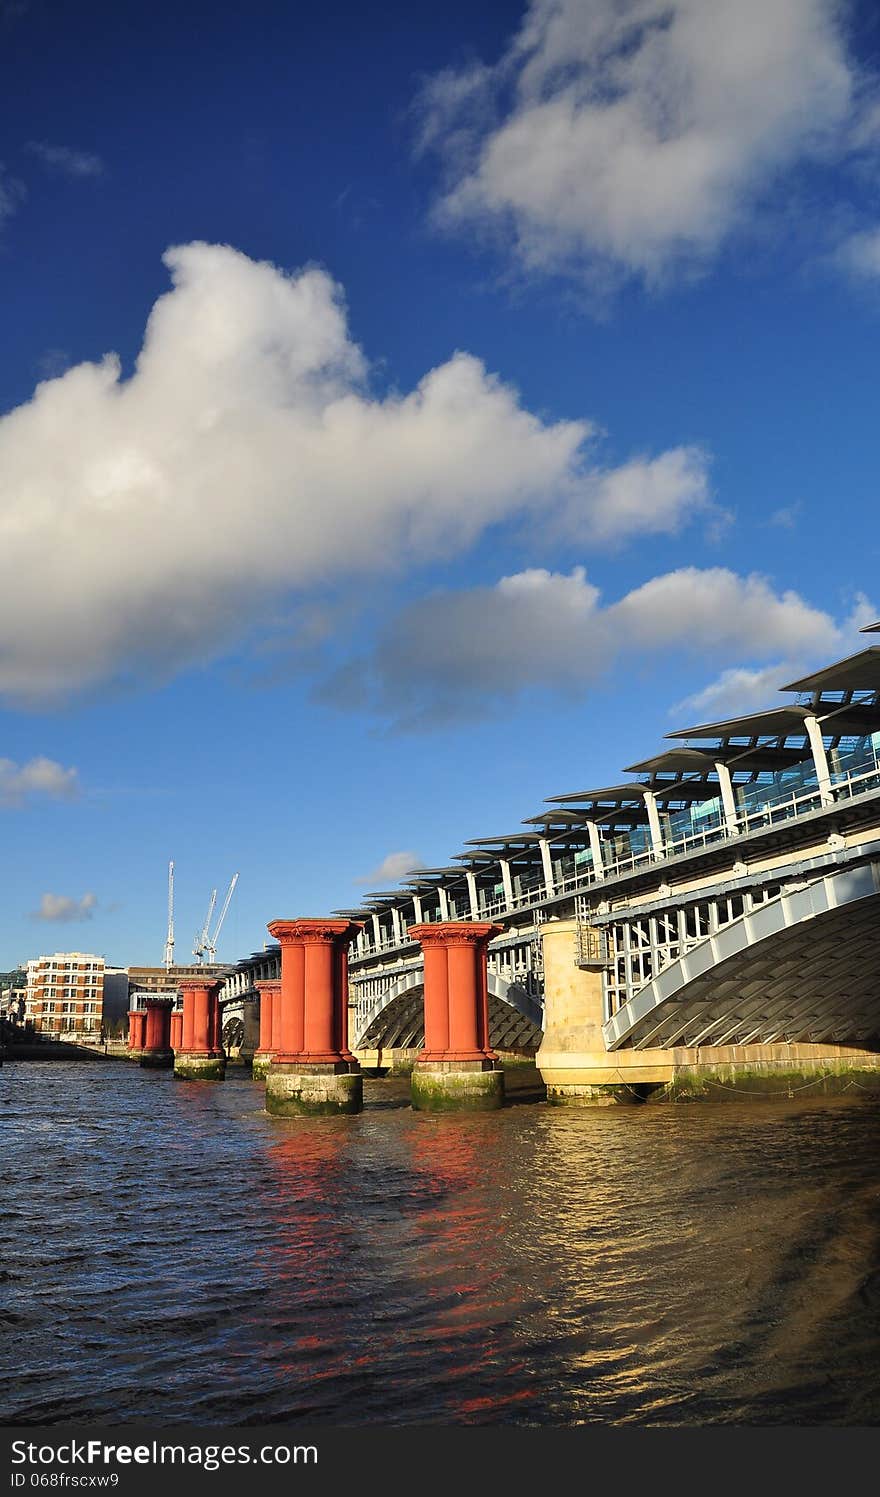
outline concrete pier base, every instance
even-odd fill
[[[174,1061],[174,1075],[185,1080],[225,1080],[226,1064],[225,1052],[215,1050],[202,1053],[190,1052],[177,1052]]]
[[[151,1069],[169,1069],[173,1067],[175,1058],[173,1050],[149,1050],[142,1053],[139,1057],[140,1066]]]
[[[272,1055],[256,1052],[253,1057],[251,1071],[252,1079],[260,1081],[264,1081],[267,1075],[272,1059]]]
[[[313,1116],[352,1114],[363,1110],[363,1076],[357,1064],[343,1061],[334,1063],[280,1062],[272,1061],[267,1070],[265,1103],[267,1112],[277,1116]]]
[[[504,1105],[504,1074],[502,1068],[490,1062],[465,1062],[453,1061],[420,1062],[412,1068],[411,1083],[411,1098],[413,1108],[419,1111],[487,1111],[499,1109]]]

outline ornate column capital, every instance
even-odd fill
[[[408,935],[417,940],[424,946],[452,946],[457,945],[476,946],[485,944],[503,931],[503,926],[489,922],[468,922],[449,921],[410,926]]]
[[[349,941],[364,928],[362,923],[352,921],[346,918],[318,917],[300,917],[294,919],[273,921],[266,928],[283,945]]]
[[[192,977],[185,977],[180,979],[179,986],[182,993],[189,991],[205,991],[209,992],[218,991],[222,985],[222,980],[211,977],[202,978]]]

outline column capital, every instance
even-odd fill
[[[199,978],[195,977],[182,977],[178,984],[181,991],[218,991],[222,985],[222,980],[214,977]]]
[[[269,933],[279,940],[281,946],[300,943],[349,941],[363,929],[363,923],[344,919],[302,917],[289,920],[275,920],[267,926]]]
[[[411,926],[408,934],[424,946],[477,945],[486,943],[504,930],[502,925],[489,922],[473,922],[443,921]]]
[[[271,979],[260,979],[254,985],[257,991],[261,995],[266,994],[273,996],[281,991],[281,982],[280,978],[275,978]]]

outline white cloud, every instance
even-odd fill
[[[51,798],[72,799],[79,793],[78,772],[76,768],[66,768],[54,761],[45,757],[36,757],[21,766],[8,758],[0,758],[0,806],[20,805],[33,794],[45,794]]]
[[[343,671],[323,687],[322,698],[345,706],[353,674],[367,687],[365,705],[407,731],[466,720],[492,711],[526,691],[545,690],[577,697],[615,669],[638,670],[674,653],[723,663],[727,676],[703,695],[748,685],[772,690],[776,682],[767,659],[809,660],[837,650],[855,627],[855,615],[841,624],[791,591],[779,593],[761,576],[742,577],[724,568],[685,568],[657,577],[606,606],[580,566],[567,575],[535,569],[501,579],[495,586],[434,594],[406,608],[383,634],[371,658]],[[751,664],[735,678],[731,668],[745,656]]]
[[[395,884],[404,879],[407,874],[424,866],[424,862],[415,852],[402,850],[388,853],[378,866],[368,874],[354,879],[355,883],[381,889],[390,883]]]
[[[216,654],[292,592],[456,555],[490,527],[515,517],[579,540],[612,541],[646,530],[674,529],[707,499],[705,456],[681,447],[608,470],[595,455],[596,433],[587,421],[544,422],[521,406],[516,391],[461,351],[426,375],[410,393],[370,394],[364,357],[349,335],[340,288],[319,268],[288,275],[226,247],[193,242],[165,254],[174,288],[155,302],[133,376],[123,381],[116,356],[78,366],[38,385],[32,399],[0,420],[0,693],[20,703],[50,702],[109,681],[158,676]],[[39,577],[40,609],[29,606]]]
[[[776,691],[798,675],[797,664],[782,662],[759,668],[733,667],[727,669],[706,687],[675,704],[670,710],[670,715],[694,714],[701,721],[716,721],[762,709],[773,703]]]
[[[715,253],[784,170],[812,157],[842,154],[855,141],[858,76],[848,53],[840,0],[532,0],[519,31],[496,66],[473,65],[436,75],[422,92],[422,143],[446,153],[451,182],[440,206],[440,218],[450,225],[488,225],[503,229],[522,265],[534,271],[576,267],[593,279],[602,271],[658,281],[676,268],[697,266]]]
[[[0,226],[16,212],[25,192],[23,184],[9,175],[2,162],[0,165]]]
[[[836,255],[837,263],[854,278],[863,281],[872,281],[880,278],[880,226],[852,234],[840,246]]]
[[[48,168],[75,179],[101,176],[105,169],[104,164],[100,157],[92,153],[77,150],[67,146],[54,144],[43,141],[28,141],[25,148],[35,156]]]
[[[32,918],[47,922],[66,923],[90,920],[98,902],[96,895],[89,891],[78,899],[70,896],[54,894],[47,892],[42,895],[39,908],[32,913]]]

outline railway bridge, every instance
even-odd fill
[[[535,1056],[551,1098],[579,1101],[802,1084],[880,1086],[880,646],[873,645],[782,688],[786,702],[749,715],[678,729],[660,752],[627,768],[621,784],[554,795],[515,832],[468,841],[443,867],[414,869],[395,889],[373,892],[356,908],[334,912],[362,925],[349,953],[349,1041],[365,1067],[408,1066],[424,1042],[422,949],[410,930],[434,922],[491,921],[502,928],[488,948],[490,1042],[499,1051]],[[228,1022],[255,1035],[256,981],[278,975],[277,947],[240,962],[220,994]]]

